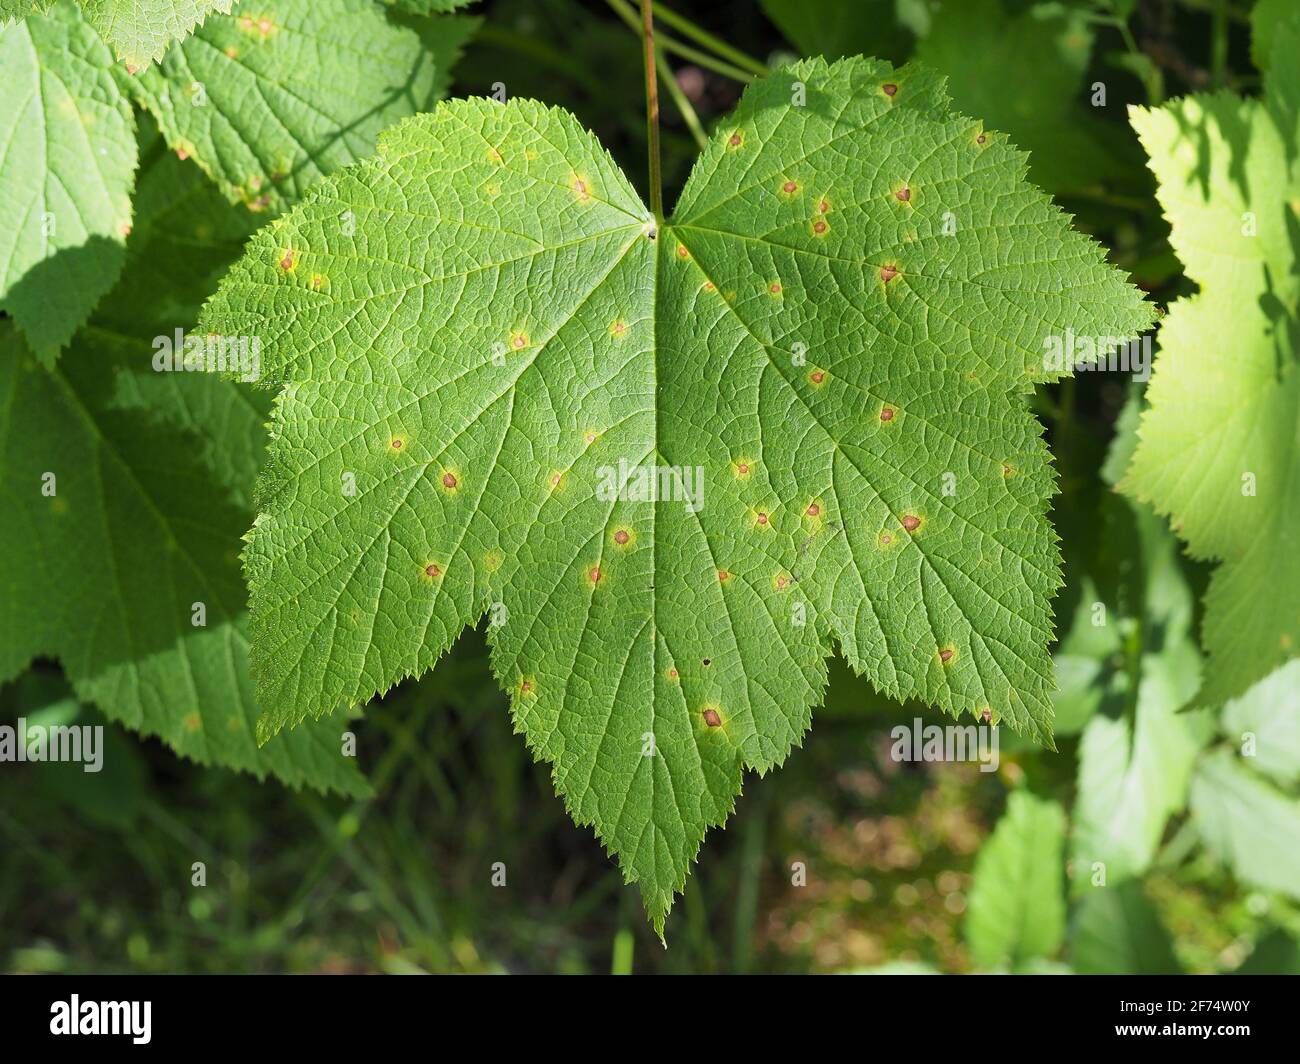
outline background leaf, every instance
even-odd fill
[[[372,153],[377,132],[396,120],[431,107],[439,93],[438,59],[450,64],[469,27],[464,20],[449,20],[445,50],[436,53],[414,28],[393,23],[372,0],[269,0],[258,7],[210,18],[193,36],[172,47],[160,65],[128,80],[137,96],[154,114],[171,147],[195,159],[231,199],[258,209],[279,210],[298,199],[320,177]],[[442,19],[421,28],[431,43],[438,41]]]
[[[1014,968],[1036,958],[1050,958],[1060,949],[1065,933],[1064,861],[1065,813],[1056,802],[1040,799],[1022,789],[1009,794],[1005,813],[977,858],[966,920],[966,935],[974,961],[985,969]]]
[[[763,11],[805,55],[835,59],[863,55],[898,61],[908,58],[912,38],[907,26],[893,18],[897,9],[915,6],[893,0],[858,0],[852,4],[838,0],[762,0]]]
[[[233,0],[78,0],[87,20],[113,51],[128,67],[141,68],[160,59],[170,43],[184,38],[214,12],[225,13],[230,11]]]
[[[112,55],[70,3],[64,1],[45,15],[35,15],[0,31],[0,67],[5,75],[0,88],[0,213],[7,221],[0,229],[0,304],[23,330],[35,354],[49,366],[115,280],[123,262],[122,245],[131,225],[131,192],[136,164],[136,140],[130,105],[121,97],[111,74]]]
[[[1285,787],[1300,783],[1300,662],[1293,661],[1276,670],[1245,694],[1224,707],[1222,715],[1222,732],[1232,743],[1243,744],[1248,733],[1252,738],[1252,766]]]
[[[1178,974],[1181,970],[1173,952],[1173,944],[1157,913],[1136,882],[1129,881],[1117,886],[1090,887],[1071,920],[1070,955],[1074,969],[1081,974]]]
[[[1300,898],[1300,799],[1283,794],[1251,772],[1225,749],[1201,759],[1192,781],[1190,800],[1192,817],[1208,849],[1228,864],[1239,879],[1262,888],[1284,892],[1294,898]]]
[[[256,714],[247,667],[245,592],[237,565],[240,536],[246,526],[249,485],[260,463],[267,404],[240,385],[197,372],[154,373],[155,334],[170,342],[177,324],[193,320],[198,306],[183,307],[184,277],[195,278],[189,292],[200,294],[237,252],[252,226],[250,215],[240,220],[193,165],[179,162],[155,140],[140,180],[139,227],[131,237],[123,279],[102,316],[80,333],[58,368],[47,373],[36,365],[10,323],[0,323],[4,351],[0,383],[8,418],[0,426],[0,491],[7,500],[0,522],[0,580],[8,588],[0,612],[0,676],[11,679],[36,655],[59,658],[77,694],[134,730],[159,736],[183,756],[358,795],[367,791],[354,763],[340,755],[341,721],[327,721],[259,750],[251,727]],[[161,272],[170,274],[180,304],[170,307],[152,299]],[[198,601],[206,608],[206,627],[192,626],[192,607]],[[41,493],[46,473],[55,475],[55,495]]]

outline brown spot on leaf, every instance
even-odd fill
[[[883,93],[887,96],[892,98],[898,93],[898,86],[893,83],[884,83],[881,87]]]
[[[722,722],[720,715],[715,708],[709,707],[704,710],[702,716],[705,724],[711,728],[717,728],[721,726]]]
[[[442,483],[445,488],[449,490],[455,490],[458,486],[458,480],[454,473],[448,471],[443,474],[442,479]]]
[[[889,422],[893,420],[895,416],[895,412],[894,408],[887,406],[881,408],[880,417],[881,422]]]
[[[614,534],[613,538],[615,542],[620,545],[625,545],[629,542],[630,538],[629,532],[625,529],[619,529]]]
[[[904,516],[901,520],[902,527],[909,532],[915,531],[920,526],[921,522],[920,518],[914,515],[909,514]]]
[[[888,283],[898,274],[898,269],[891,265],[881,266],[879,273],[883,282]]]
[[[909,202],[911,198],[911,191],[909,187],[903,186],[897,190],[895,194],[897,199],[901,202]]]

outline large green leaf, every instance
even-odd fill
[[[755,82],[700,159],[669,224],[653,218],[598,143],[569,115],[528,101],[459,100],[384,133],[376,157],[318,184],[279,227],[261,232],[205,312],[206,326],[223,335],[259,334],[267,376],[286,382],[275,411],[274,442],[246,558],[252,598],[256,671],[265,735],[429,669],[460,631],[500,602],[507,622],[492,629],[494,669],[514,696],[514,718],[580,822],[594,824],[660,923],[707,828],[726,819],[746,769],[778,765],[808,728],[833,638],[880,692],[1001,719],[1050,741],[1050,597],[1058,582],[1056,547],[1044,513],[1053,483],[1047,453],[1021,394],[1043,376],[1043,337],[1053,334],[1133,335],[1149,323],[1149,309],[1043,195],[1023,183],[1024,159],[1003,138],[948,110],[940,79],[924,69],[853,60],[806,63]],[[638,493],[641,477],[663,481],[658,503]]]
[[[229,16],[211,17],[194,35],[171,48],[161,64],[130,79],[133,90],[155,115],[170,144],[195,159],[232,198],[259,209],[278,209],[297,200],[316,179],[372,153],[378,131],[398,119],[431,107],[445,81],[438,78],[437,59],[451,60],[464,37],[467,20],[440,20],[422,29],[434,46],[445,21],[449,49],[439,56],[416,29],[391,22],[372,0],[268,0],[255,8],[238,8]]]
[[[136,140],[130,106],[119,94],[111,72],[112,55],[69,3],[61,3],[47,15],[32,16],[0,32],[0,218],[0,304],[22,328],[38,358],[50,365],[114,281],[123,263],[123,243],[131,225],[131,191],[136,163]]]
[[[1300,70],[1291,59],[1300,47],[1300,34],[1279,32],[1277,44],[1288,60],[1274,64],[1265,80],[1266,100],[1243,100],[1227,94],[1187,97],[1154,111],[1135,108],[1132,118],[1159,183],[1159,200],[1172,227],[1171,242],[1200,293],[1174,303],[1164,323],[1138,446],[1122,488],[1169,517],[1193,556],[1220,562],[1207,594],[1202,640],[1210,659],[1199,701],[1215,705],[1242,692],[1300,650],[1300,375],[1296,362],[1300,289],[1300,181],[1295,166]]]
[[[12,678],[35,656],[58,657],[79,696],[133,729],[160,737],[185,757],[358,795],[367,789],[352,760],[341,755],[340,720],[323,720],[260,749],[254,738],[255,705],[247,664],[247,616],[237,557],[250,484],[260,463],[267,406],[260,395],[204,372],[153,372],[156,344],[196,317],[197,303],[183,304],[186,293],[200,297],[238,250],[253,224],[247,215],[241,220],[197,169],[162,151],[157,143],[140,178],[139,224],[131,237],[123,280],[51,373],[37,366],[9,322],[0,328],[0,587],[0,678]],[[164,277],[171,283],[172,303],[153,299]],[[195,603],[203,603],[205,624],[195,626]]]
[[[1034,958],[1052,957],[1059,949],[1065,934],[1064,857],[1065,815],[1060,805],[1022,790],[1009,794],[1006,811],[992,834],[979,851],[970,892],[965,931],[975,964],[987,969],[1015,968]]]

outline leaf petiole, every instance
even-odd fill
[[[653,0],[641,0],[642,30],[647,109],[647,137],[649,164],[649,193],[651,210],[660,225],[663,221],[662,176],[660,145],[659,110],[656,53],[653,22]]]

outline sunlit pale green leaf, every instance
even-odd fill
[[[1300,373],[1296,364],[1297,303],[1300,298],[1300,181],[1295,172],[1296,99],[1300,97],[1300,68],[1286,62],[1271,69],[1263,102],[1224,94],[1187,97],[1153,111],[1135,109],[1132,118],[1159,183],[1159,201],[1172,227],[1171,242],[1200,292],[1173,304],[1159,334],[1160,345],[1136,451],[1122,488],[1169,517],[1193,556],[1220,562],[1207,594],[1202,640],[1210,658],[1199,700],[1210,705],[1238,695],[1300,650]],[[1279,41],[1300,49],[1300,33]]]
[[[1293,661],[1276,670],[1240,697],[1225,705],[1222,715],[1222,731],[1227,738],[1236,744],[1252,766],[1284,786],[1300,783],[1300,662]]]
[[[1230,867],[1236,876],[1247,884],[1284,893],[1300,899],[1300,799],[1283,793],[1254,773],[1227,749],[1202,758],[1192,781],[1190,802],[1193,819],[1207,848]]]

